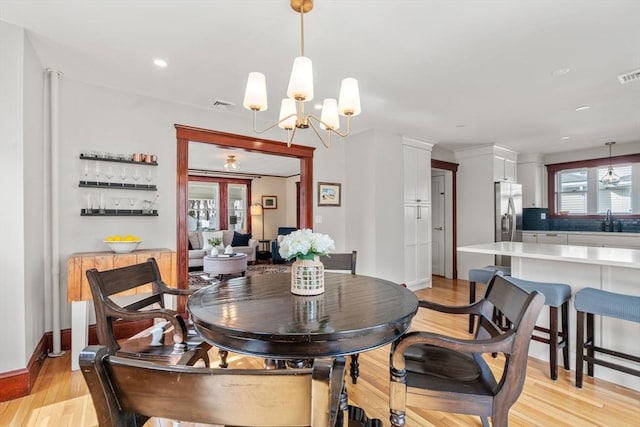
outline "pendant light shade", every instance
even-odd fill
[[[609,146],[609,157],[610,159],[608,171],[600,180],[601,183],[606,186],[616,186],[620,181],[620,177],[614,172],[612,164],[612,146],[616,142],[608,142],[604,144]]]
[[[243,104],[244,107],[250,110],[257,111],[264,111],[268,109],[266,87],[266,80],[264,74],[257,72],[251,72],[248,77]]]

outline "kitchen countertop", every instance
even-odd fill
[[[479,253],[483,254],[502,255],[525,258],[567,262],[640,269],[640,250],[636,249],[602,247],[567,245],[517,242],[493,242],[489,243],[457,247],[458,252]],[[620,233],[599,233],[603,234],[622,234]]]

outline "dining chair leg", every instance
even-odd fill
[[[218,351],[218,355],[220,360],[219,365],[220,368],[227,368],[228,366],[227,359],[228,355],[228,351],[220,349]]]
[[[470,282],[469,295],[469,303],[471,304],[475,302],[476,298],[476,283],[477,282],[474,281]],[[469,317],[469,330],[468,328],[469,333],[473,333],[474,331],[474,315],[470,314]]]
[[[359,354],[357,353],[350,356],[350,374],[352,381],[353,384],[356,384],[359,376]]]

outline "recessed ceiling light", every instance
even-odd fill
[[[564,136],[560,137],[560,140],[566,140],[570,139],[570,136]]]
[[[585,106],[580,106],[575,109],[577,111],[582,111],[590,109],[591,107],[587,105],[583,105]]]
[[[314,108],[317,110],[321,110],[322,108],[322,104],[318,104],[320,103],[316,104],[315,103]]]
[[[168,65],[166,61],[162,59],[159,58],[155,58],[153,62],[156,66],[164,68],[165,67]]]
[[[464,128],[467,126],[463,124],[459,124],[455,126],[457,127],[455,128]]]
[[[569,68],[561,68],[554,70],[552,73],[552,75],[557,77],[559,76],[563,76],[569,73],[572,70]]]

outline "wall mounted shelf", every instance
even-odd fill
[[[125,163],[130,164],[150,166],[158,166],[158,162],[142,162],[129,160],[115,159],[111,158],[99,157],[87,156],[81,153],[80,158],[82,160],[101,161],[110,162]]]
[[[158,216],[158,210],[153,210],[149,212],[144,212],[141,210],[119,209],[118,210],[112,209],[103,209],[105,210],[93,209],[89,210],[85,209],[81,209],[81,216]]]
[[[88,181],[80,181],[79,187],[90,188],[114,189],[154,191],[158,191],[156,185],[152,184],[137,184],[115,183],[102,182]]]

